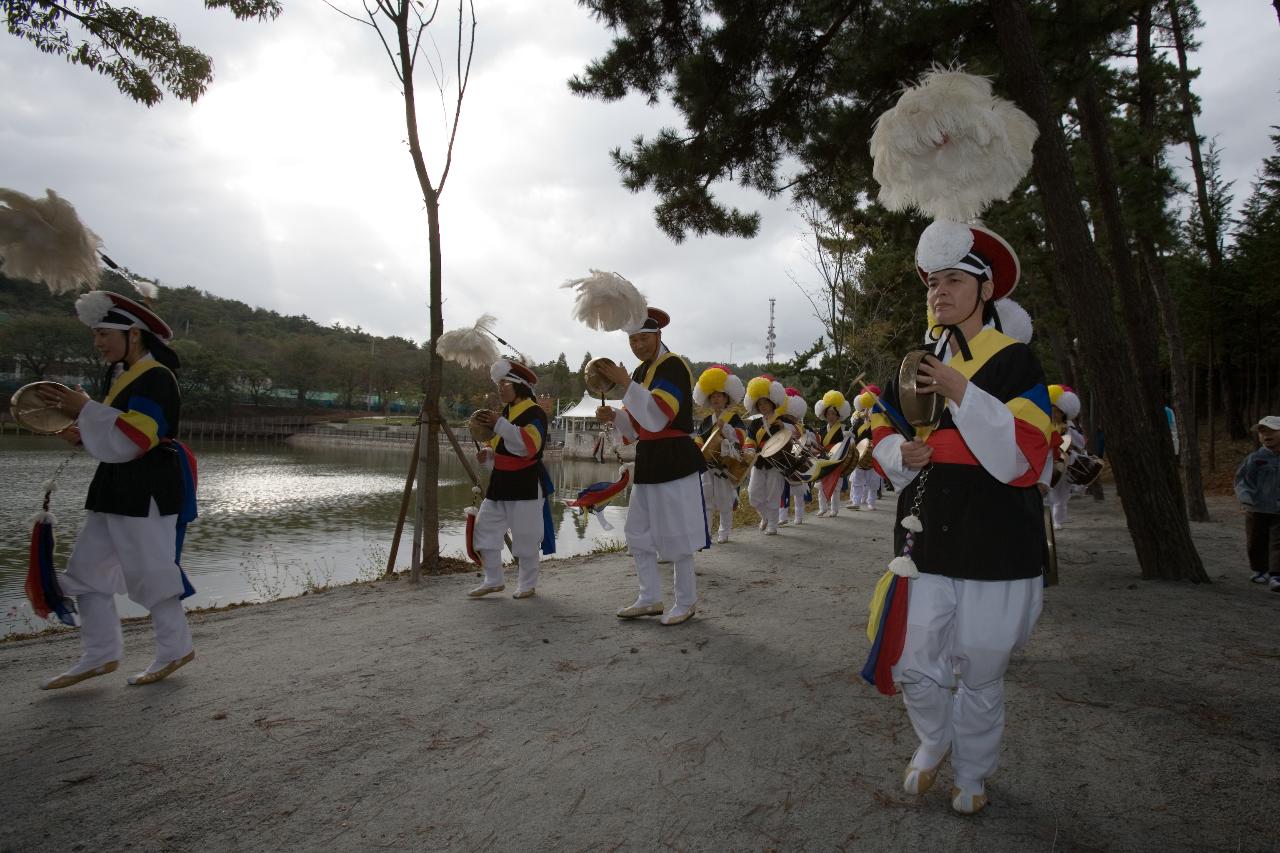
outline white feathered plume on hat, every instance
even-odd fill
[[[1006,297],[995,301],[995,309],[1000,321],[1000,328],[1004,334],[1025,344],[1030,344],[1034,331],[1032,319],[1027,311],[1011,298]]]
[[[590,328],[605,331],[615,331],[637,327],[644,323],[647,315],[647,301],[634,284],[617,273],[592,269],[588,277],[569,280],[563,284],[562,288],[578,290],[574,306],[574,317]]]
[[[500,352],[489,328],[497,321],[493,315],[483,314],[472,327],[451,330],[442,334],[436,341],[436,351],[439,356],[467,368],[488,368],[499,359]]]
[[[7,277],[45,283],[53,294],[96,288],[100,277],[98,255],[101,239],[81,222],[73,206],[48,188],[44,199],[37,199],[12,189],[0,188],[0,257],[4,262],[2,269]]]
[[[933,218],[968,222],[978,218],[989,203],[1007,198],[1032,166],[1032,148],[1039,132],[1035,122],[1011,102],[994,96],[989,79],[938,66],[921,76],[918,85],[906,87],[896,105],[878,118],[870,142],[874,177],[880,185],[879,201],[892,211],[915,207]]]

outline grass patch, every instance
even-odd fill
[[[613,539],[599,540],[587,553],[587,556],[592,556],[621,553],[626,552],[627,548],[625,541],[621,541]]]

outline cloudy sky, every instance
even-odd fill
[[[150,110],[127,99],[107,79],[0,34],[0,185],[39,195],[49,186],[73,202],[114,258],[169,285],[189,285],[260,307],[422,340],[427,326],[426,218],[406,150],[402,105],[390,65],[372,31],[342,17],[317,0],[287,0],[285,15],[272,23],[237,22],[227,13],[206,13],[195,0],[136,3],[177,23],[187,40],[215,58],[215,82],[196,106],[168,99]],[[610,35],[571,0],[477,0],[476,54],[442,211],[446,329],[468,324],[486,310],[499,316],[499,333],[539,361],[564,351],[574,365],[583,353],[625,355],[621,336],[592,332],[568,320],[571,295],[557,285],[594,267],[617,270],[677,318],[667,337],[674,348],[695,359],[762,360],[770,297],[776,297],[779,356],[807,346],[822,333],[791,277],[817,282],[804,254],[803,226],[784,202],[722,193],[764,216],[760,236],[751,241],[705,238],[674,245],[652,225],[653,196],[624,191],[607,153],[674,120],[671,113],[647,108],[638,98],[610,105],[571,96],[564,81],[606,50]],[[1269,148],[1268,127],[1280,122],[1280,25],[1269,0],[1200,0],[1207,27],[1200,34],[1201,131],[1222,145],[1226,177],[1235,180],[1238,204]],[[439,141],[440,103],[429,77],[419,73],[423,134]],[[444,158],[433,145],[428,162],[437,178]]]

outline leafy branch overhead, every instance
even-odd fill
[[[213,79],[213,62],[207,54],[184,42],[178,29],[167,19],[143,13],[132,7],[96,0],[4,0],[7,32],[30,41],[42,52],[65,57],[70,63],[85,66],[113,80],[121,92],[149,107],[161,102],[165,92],[188,102],[196,102]],[[228,8],[237,19],[275,19],[282,11],[280,0],[203,0],[206,9]]]

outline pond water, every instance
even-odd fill
[[[199,461],[199,518],[189,527],[182,562],[198,593],[185,601],[187,607],[215,606],[296,594],[307,587],[375,577],[385,568],[407,470],[409,454],[401,449],[293,447],[279,443],[238,446],[210,443],[191,446]],[[66,459],[51,506],[56,518],[57,566],[62,569],[84,517],[83,500],[96,462],[82,450],[69,457],[67,446],[58,439],[0,435],[0,634],[42,628],[27,603],[23,589],[27,570],[31,515],[39,508],[42,485]],[[585,553],[600,544],[621,541],[627,493],[618,496],[604,512],[615,531],[606,532],[595,518],[577,517],[562,504],[590,483],[616,479],[617,466],[577,460],[548,461],[557,492],[553,505],[558,557]],[[471,502],[471,485],[462,467],[445,446],[441,451],[440,520],[441,550],[447,555],[462,556],[466,508]],[[406,522],[397,562],[407,567],[412,531]],[[124,616],[146,612],[122,597],[117,601]]]

